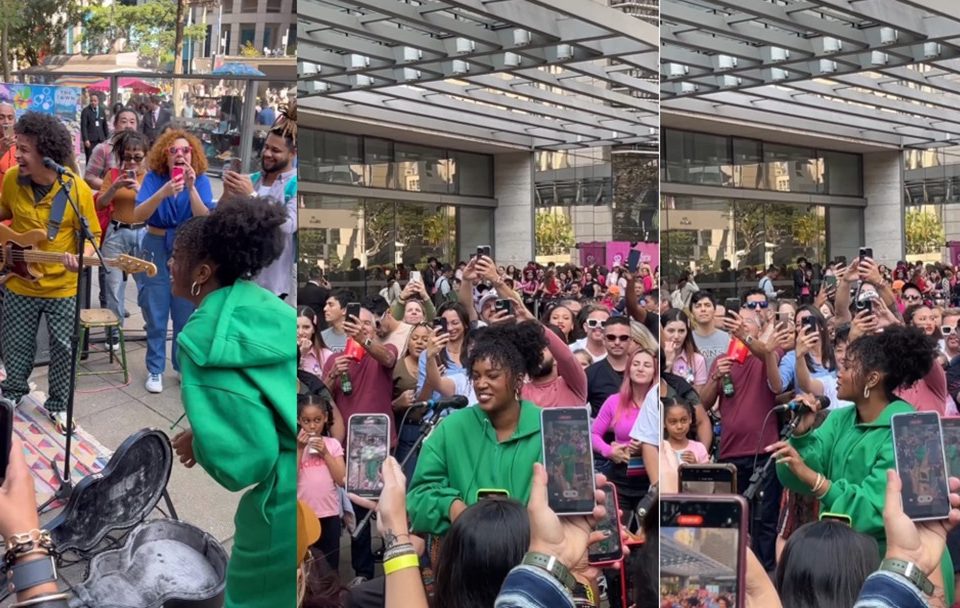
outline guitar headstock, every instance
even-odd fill
[[[149,261],[145,260],[125,254],[120,254],[116,259],[113,265],[118,268],[129,274],[144,272],[150,277],[156,276],[157,270],[155,264]]]

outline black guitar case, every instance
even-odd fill
[[[225,587],[227,556],[225,550],[216,539],[194,526],[172,519],[156,519],[145,521],[161,499],[170,477],[173,455],[169,438],[160,430],[144,429],[128,437],[116,451],[102,472],[84,478],[78,483],[62,511],[47,527],[59,552],[72,552],[88,558],[112,531],[135,528],[126,538],[120,548],[99,553],[91,560],[87,579],[75,589],[76,597],[70,604],[74,608],[215,608],[222,607]]]

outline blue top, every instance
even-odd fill
[[[796,379],[796,350],[791,350],[783,356],[779,364],[779,368],[783,391],[785,391],[792,387],[795,387]],[[810,368],[811,377],[815,379],[820,379],[831,376],[835,376],[835,374],[814,361],[811,370]],[[804,391],[796,389],[797,394],[804,394]]]
[[[155,211],[147,220],[147,224],[154,227],[164,229],[175,228],[193,217],[189,197],[189,192],[186,188],[175,197],[168,197],[163,200]],[[165,185],[170,179],[169,175],[160,175],[150,171],[145,175],[135,201],[136,205],[140,205],[151,197]],[[195,184],[201,199],[206,207],[211,210],[214,208],[213,195],[210,180],[205,174],[201,174],[196,177]]]

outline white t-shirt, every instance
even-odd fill
[[[641,442],[659,447],[661,439],[663,426],[661,419],[660,412],[659,382],[647,393],[640,411],[630,432],[630,437]]]
[[[575,352],[579,350],[586,350],[591,356],[594,363],[595,363],[606,358],[607,354],[605,350],[601,355],[594,355],[587,347],[587,338],[583,338],[574,342],[569,345],[571,352]]]
[[[829,400],[828,410],[836,409],[853,405],[855,403],[839,399],[837,395],[837,379],[831,375],[817,378],[822,383],[824,396],[828,398]]]

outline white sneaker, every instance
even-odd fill
[[[149,374],[147,379],[145,383],[145,388],[148,392],[153,393],[161,393],[163,389],[162,376],[159,374]]]

